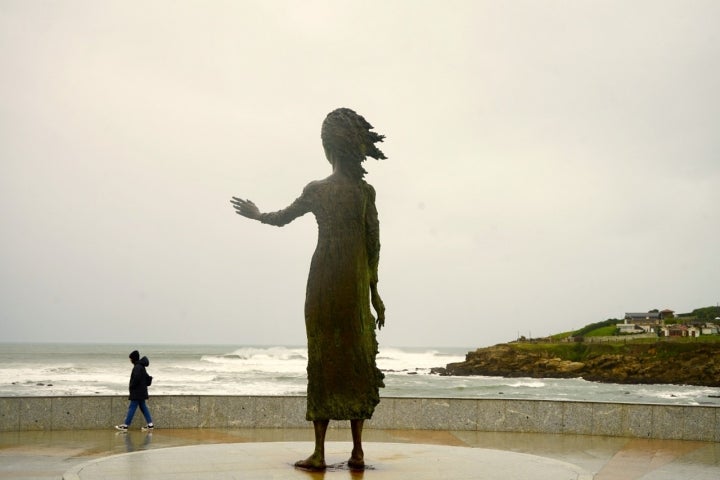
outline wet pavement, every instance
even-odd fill
[[[378,478],[407,478],[408,472],[415,478],[478,478],[527,478],[535,480],[551,477],[604,480],[707,480],[720,478],[720,443],[573,435],[459,431],[403,430],[383,430],[367,429],[364,434],[366,461],[369,467],[365,474]],[[326,478],[360,478],[363,473],[349,471],[343,462],[349,451],[350,432],[344,428],[331,428],[328,432],[327,458],[334,467],[324,474],[310,474],[293,469],[292,462],[310,454],[312,429],[158,429],[150,433],[135,431],[124,433],[108,430],[43,431],[33,432],[0,432],[0,479],[60,479],[66,474],[67,478],[123,478],[129,465],[133,465],[133,478],[181,478],[176,470],[191,458],[197,468],[185,478]],[[512,465],[503,470],[497,465]]]

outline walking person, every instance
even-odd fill
[[[147,387],[152,383],[152,377],[147,373],[146,368],[149,364],[149,359],[145,356],[140,358],[139,351],[135,350],[130,353],[129,357],[133,365],[129,383],[129,398],[130,402],[126,418],[123,424],[114,427],[121,431],[127,431],[137,409],[139,407],[147,423],[141,430],[152,431],[154,427],[150,412],[145,402],[149,397]]]
[[[252,201],[234,197],[231,203],[239,215],[271,225],[282,226],[309,212],[314,213],[318,226],[318,243],[311,262],[306,291],[305,320],[308,345],[308,378],[306,419],[313,422],[315,434],[315,449],[311,456],[295,463],[296,467],[308,470],[324,470],[326,466],[324,444],[329,420],[350,420],[353,446],[347,466],[358,471],[365,467],[362,445],[362,432],[364,421],[370,419],[379,400],[379,388],[384,386],[383,375],[375,364],[378,351],[375,328],[381,328],[385,321],[385,307],[378,293],[379,227],[374,188],[363,179],[366,172],[361,164],[366,158],[385,159],[385,155],[375,146],[385,137],[372,131],[372,126],[362,116],[347,108],[339,108],[327,115],[321,130],[321,138],[326,157],[332,168],[332,174],[324,179],[312,182],[305,187],[301,196],[285,209],[263,214]],[[372,316],[371,303],[378,317]]]

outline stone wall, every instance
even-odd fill
[[[720,441],[720,406],[680,406],[672,405],[494,399],[382,398],[371,421],[366,422],[366,428],[390,429],[455,430],[601,435],[645,438]],[[305,420],[305,397],[205,396],[182,396],[153,396],[148,403],[155,422],[159,428],[310,428],[310,423]],[[74,396],[70,397],[0,397],[0,431],[103,429],[122,422],[127,411],[128,401],[125,396]],[[145,422],[139,409],[134,417],[133,428],[141,426]],[[332,422],[331,425],[345,427],[348,422]]]
[[[630,342],[634,341],[638,339],[651,339],[657,341],[659,337],[656,333],[646,333],[642,334],[631,334],[625,335],[609,336],[583,337],[583,343],[615,343]]]

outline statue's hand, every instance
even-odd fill
[[[385,322],[385,307],[383,302],[377,290],[377,284],[373,284],[371,287],[371,301],[377,316],[376,322],[377,328],[380,330],[384,326]]]
[[[236,213],[245,217],[253,219],[258,219],[260,215],[260,212],[258,208],[252,201],[248,200],[244,200],[237,197],[232,197],[231,203],[236,211]]]

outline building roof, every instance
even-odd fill
[[[625,318],[636,318],[645,319],[656,318],[660,318],[660,312],[627,312],[629,313],[625,313]]]

